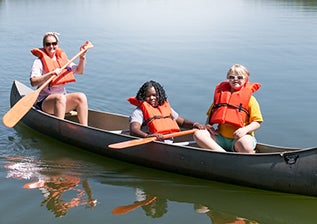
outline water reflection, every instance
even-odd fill
[[[127,205],[118,206],[113,209],[112,214],[121,215],[125,214],[134,210],[138,208],[142,208],[145,212],[145,215],[154,218],[161,218],[164,214],[168,213],[168,198],[163,197],[159,195],[154,197],[153,194],[147,194],[142,188],[136,187],[136,201],[131,204]],[[210,218],[210,223],[215,224],[224,224],[222,223],[231,224],[255,224],[259,222],[253,221],[228,213],[209,208],[205,205],[197,203],[193,203],[193,209],[196,213],[206,215]]]
[[[164,214],[168,213],[168,199],[164,197],[158,196],[153,196],[153,194],[148,194],[141,188],[137,187],[135,191],[136,197],[136,201],[130,204],[126,205],[117,206],[112,210],[112,214],[119,215],[123,215],[133,211],[137,209],[137,208],[141,208],[145,211],[145,215],[154,218],[161,218]],[[231,224],[256,224],[259,222],[246,219],[248,218],[244,218],[222,211],[214,210],[209,208],[205,205],[197,203],[193,203],[193,209],[196,213],[208,216],[211,224],[224,224],[222,223]]]
[[[207,206],[199,204],[194,204],[194,208],[196,212],[201,214],[205,214],[210,218],[211,224],[224,224],[222,223],[231,224],[258,224],[258,222],[249,220],[245,218],[239,217],[236,216],[231,214],[219,211],[213,210],[215,211],[210,210]]]
[[[317,207],[317,202],[314,198],[264,191],[191,178],[176,175],[144,168],[104,158],[100,161],[95,157],[90,157],[86,154],[79,159],[75,160],[63,157],[52,160],[44,160],[42,156],[18,156],[6,157],[7,178],[12,178],[28,182],[23,187],[32,190],[38,189],[45,199],[40,199],[39,205],[45,207],[57,217],[64,217],[73,207],[84,206],[88,209],[98,206],[110,206],[110,211],[104,210],[106,214],[129,216],[143,211],[145,216],[155,219],[165,218],[176,212],[173,207],[169,207],[171,202],[178,203],[178,207],[185,205],[191,206],[192,213],[186,213],[183,217],[192,217],[196,215],[207,216],[211,223],[300,223],[303,217],[307,220],[314,220],[316,216],[313,210]],[[102,191],[94,198],[93,193],[94,185],[90,186],[87,177],[102,187]],[[114,196],[112,187],[127,187],[134,190],[134,193],[129,190],[123,191]],[[120,198],[120,200],[109,200],[103,196],[111,195],[115,198]],[[116,203],[126,198],[136,198],[121,204]],[[70,150],[69,154],[76,154]]]
[[[278,193],[267,191],[259,191],[255,189],[229,185],[189,178],[184,179],[180,179],[173,175],[167,176],[154,171],[144,172],[138,170],[138,175],[130,171],[121,174],[122,180],[107,178],[99,181],[108,185],[119,186],[127,186],[135,189],[135,201],[127,204],[116,207],[112,210],[112,214],[123,215],[143,210],[145,215],[154,218],[160,218],[168,214],[176,212],[173,207],[169,207],[171,202],[178,202],[180,207],[182,203],[192,205],[192,213],[183,214],[186,217],[192,217],[196,214],[209,217],[210,223],[247,223],[251,224],[260,223],[299,223],[303,220],[315,220],[316,216],[313,210],[317,205],[317,201],[312,198],[304,196]]]
[[[155,217],[160,217],[167,212],[166,205],[166,199],[164,205],[166,206],[163,206],[165,208],[163,212],[157,212],[157,204],[162,204],[155,200],[158,198],[155,196],[147,195],[142,189],[138,188],[136,190],[136,201],[131,204],[127,205],[118,206],[116,207],[112,210],[112,214],[118,215],[122,215],[132,211],[140,207],[142,207],[146,212],[148,216]],[[163,207],[162,206],[158,206],[161,207]]]
[[[87,208],[91,208],[97,205],[97,200],[92,199],[92,192],[89,185],[87,180],[83,180],[81,188],[79,186],[80,182],[80,178],[77,176],[69,176],[64,175],[58,176],[51,177],[47,180],[41,180],[34,182],[27,183],[22,187],[29,189],[39,189],[44,197],[44,199],[41,203],[41,207],[45,205],[48,210],[53,212],[56,217],[60,217],[65,216],[70,209],[82,205],[86,205]],[[72,193],[71,199],[68,201],[63,197],[67,194]],[[87,194],[87,199],[83,197]]]
[[[113,209],[112,214],[120,215],[125,214],[134,210],[140,207],[145,211],[145,215],[154,218],[159,218],[166,214],[168,210],[167,209],[167,200],[166,198],[158,197],[148,194],[141,188],[137,187],[135,192],[136,194],[136,201],[133,203],[128,205],[124,205],[116,207]]]
[[[7,178],[12,178],[20,180],[27,180],[38,179],[22,186],[27,189],[39,189],[45,199],[39,205],[44,206],[57,217],[65,216],[70,209],[77,206],[86,205],[86,208],[91,208],[97,206],[97,200],[92,198],[92,191],[86,178],[81,181],[81,174],[76,172],[69,172],[65,173],[65,164],[68,164],[69,168],[73,166],[75,162],[68,159],[56,163],[55,166],[61,165],[63,167],[62,171],[55,172],[50,168],[45,168],[46,165],[31,157],[25,157],[21,156],[17,157],[7,157],[7,162],[5,166],[7,170]]]
[[[73,207],[84,206],[87,208],[93,208],[98,204],[96,199],[93,198],[92,190],[87,179],[79,172],[71,171],[73,167],[79,168],[76,162],[68,158],[54,161],[54,165],[48,161],[44,161],[38,158],[29,156],[13,156],[11,157],[6,157],[7,161],[5,167],[7,170],[7,178],[13,178],[19,180],[26,180],[30,181],[22,186],[26,189],[33,190],[38,189],[45,198],[40,202],[40,206],[44,206],[57,217],[64,217]],[[181,185],[176,185],[177,189],[167,188],[163,185],[158,187],[163,191],[157,191],[156,187],[153,188],[147,181],[127,182],[124,181],[114,182],[112,178],[106,178],[101,180],[106,182],[106,184],[115,185],[127,185],[135,189],[135,201],[124,205],[119,205],[113,208],[112,214],[117,215],[124,215],[132,212],[138,209],[142,209],[145,213],[145,215],[154,218],[160,218],[168,213],[168,201],[180,200],[166,195],[167,192],[172,193],[172,195],[178,197],[173,191],[181,192],[182,188]],[[242,218],[225,212],[210,208],[197,202],[200,200],[199,197],[193,201],[187,199],[185,194],[181,199],[193,204],[193,211],[206,215],[210,218],[211,223],[238,223],[258,223],[254,221],[250,222],[246,222],[247,218]],[[202,199],[201,203],[205,203]]]

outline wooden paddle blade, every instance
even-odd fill
[[[39,94],[39,92],[37,91],[33,91],[20,99],[3,117],[2,120],[3,123],[6,127],[11,128],[16,125],[31,108],[34,104],[36,101]]]
[[[94,47],[94,46],[90,41],[86,41],[84,45],[85,47],[86,45],[86,50],[87,50]]]
[[[121,149],[130,147],[139,145],[148,143],[156,140],[158,138],[154,137],[150,137],[148,138],[144,138],[132,140],[118,143],[116,143],[108,145],[109,148],[114,149]]]

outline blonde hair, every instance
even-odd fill
[[[228,70],[227,75],[228,76],[234,74],[246,76],[248,78],[250,75],[249,71],[246,69],[247,68],[239,64],[235,64]]]
[[[49,36],[53,36],[56,40],[58,44],[59,41],[58,35],[60,35],[60,34],[56,32],[48,32],[44,34],[43,39],[43,46],[44,46],[46,42],[46,38]]]

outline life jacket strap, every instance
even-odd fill
[[[223,103],[221,104],[216,104],[213,106],[213,110],[214,108],[218,108],[222,106],[235,108],[238,109],[239,112],[243,111],[244,112],[249,116],[250,116],[249,111],[246,109],[242,107],[242,103],[241,102],[239,106],[235,105],[227,104],[228,103]]]
[[[152,117],[151,118],[146,120],[145,123],[148,124],[152,122],[154,121],[152,120],[159,119],[171,118],[172,119],[173,118],[172,115],[164,116],[160,116],[156,115]]]

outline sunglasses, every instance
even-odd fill
[[[47,47],[51,46],[51,45],[55,46],[59,43],[55,42],[50,42],[52,43],[46,42],[45,45]]]
[[[230,75],[229,74],[228,79],[233,80],[235,80],[236,77],[238,80],[243,80],[245,77],[241,75],[239,76]]]

